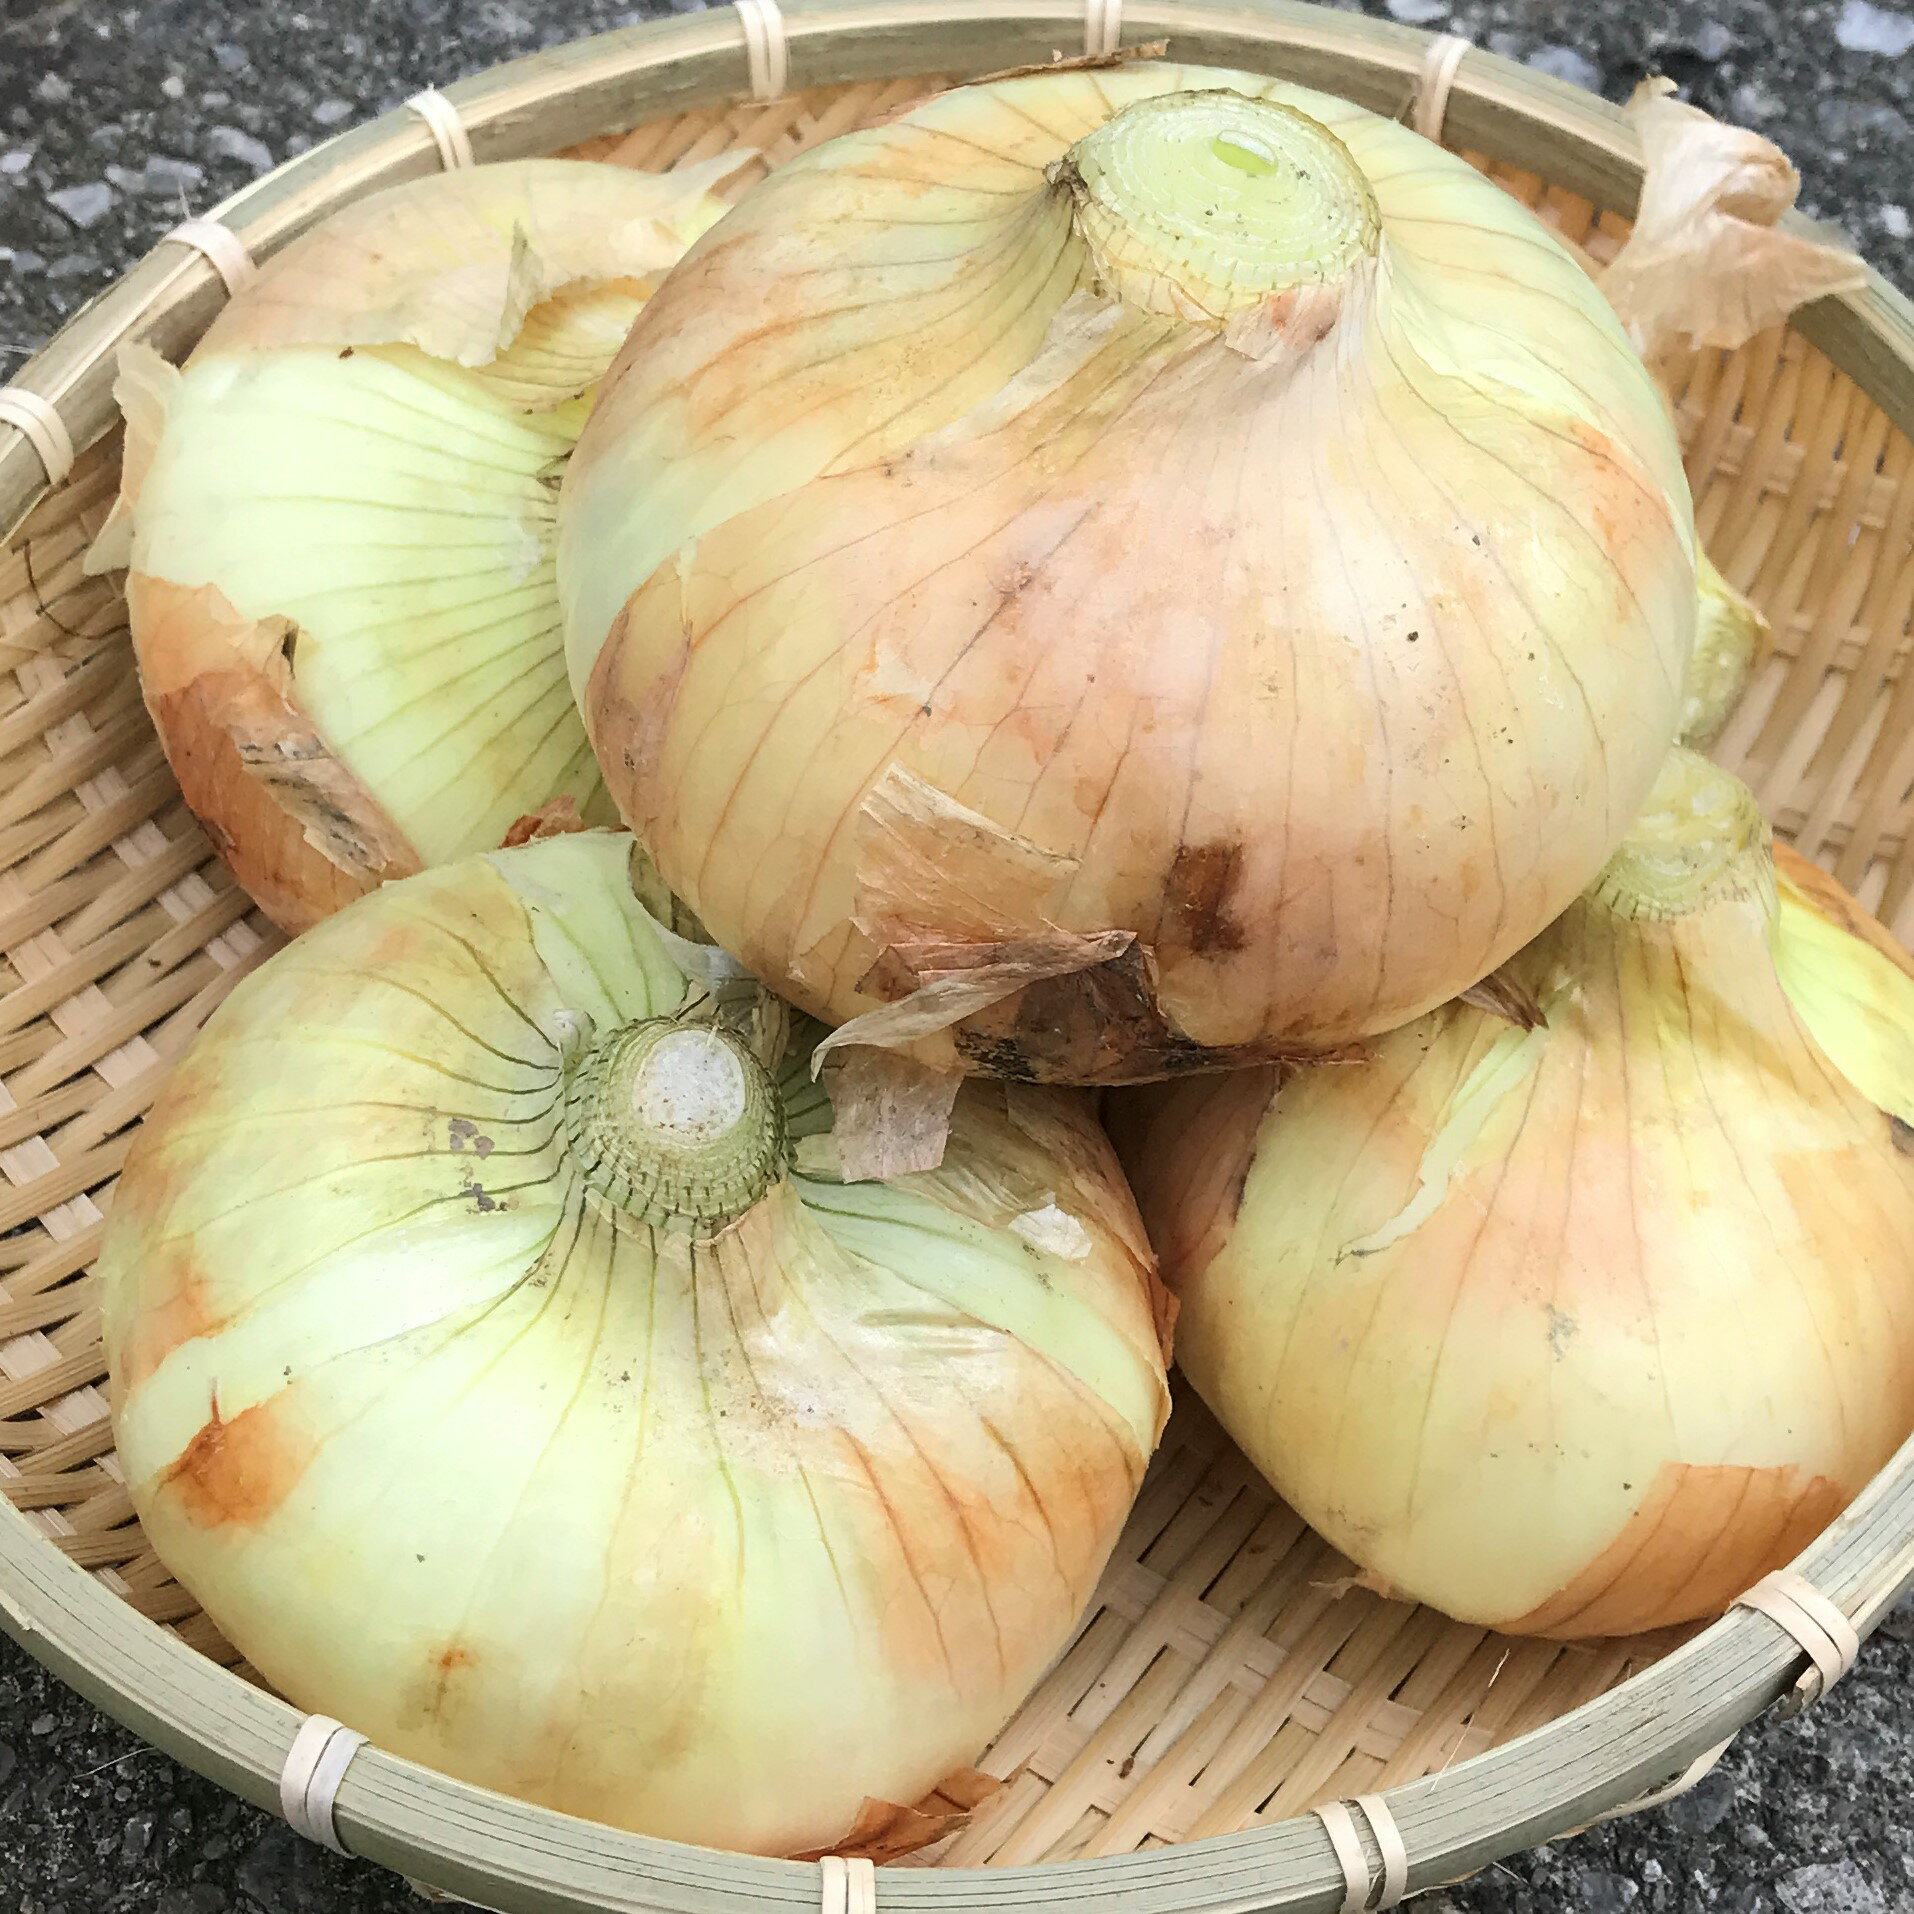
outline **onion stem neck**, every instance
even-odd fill
[[[1373,191],[1345,144],[1329,129],[1292,108],[1226,90],[1159,95],[1128,105],[1074,146],[1051,174],[1074,198],[1076,223],[1107,289],[1133,307],[1214,324],[1284,294],[1343,281],[1377,254],[1381,217]]]
[[[1593,895],[1617,915],[1634,918],[1673,918],[1687,915],[1725,895],[1764,895],[1772,902],[1774,883],[1768,830],[1751,793],[1738,779],[1690,749],[1673,748],[1643,809],[1594,888]]]
[[[565,1127],[570,1147],[592,1186],[641,1221],[712,1235],[753,1206],[787,1166],[788,1146],[783,1102],[777,1084],[743,1038],[712,1022],[655,1017],[625,1025],[587,1048],[573,1070],[567,1088]]]

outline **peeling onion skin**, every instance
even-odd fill
[[[280,927],[294,934],[380,883],[500,842],[513,820],[563,796],[600,824],[615,820],[564,680],[551,546],[558,474],[585,413],[579,396],[602,376],[656,278],[724,209],[709,189],[721,161],[668,178],[580,162],[534,160],[408,182],[362,200],[287,246],[228,304],[180,371],[141,346],[123,353],[116,391],[129,425],[120,501],[92,560],[96,570],[126,564],[129,616],[148,706],[185,797],[244,885]]]
[[[1780,148],[1750,129],[1724,123],[1677,97],[1673,80],[1655,75],[1639,82],[1625,109],[1641,143],[1645,178],[1629,237],[1598,281],[1648,363],[1672,371],[1680,352],[1715,347],[1733,350],[1812,300],[1865,288],[1866,264],[1833,232],[1816,233],[1806,221],[1778,224],[1792,209],[1801,184],[1798,172]]]
[[[1746,840],[1702,905],[1679,915],[1633,914],[1608,877],[1511,964],[1547,1007],[1549,1027],[1526,1034],[1479,1010],[1453,1005],[1375,1043],[1369,1063],[1295,1071],[1283,1085],[1224,1077],[1110,1096],[1112,1127],[1179,1308],[1178,1362],[1236,1440],[1300,1513],[1387,1589],[1485,1627],[1557,1637],[1622,1634],[1710,1616],[1808,1544],[1914,1429],[1914,1167],[1897,1124],[1837,1069],[1776,975],[1810,912],[1848,947],[1827,953],[1814,1020],[1839,1055],[1838,1010],[1876,989],[1880,931],[1824,874],[1777,912],[1767,832],[1736,785]],[[1914,1059],[1914,979],[1889,964],[1901,1061]]]
[[[279,954],[218,1010],[149,1116],[117,1188],[101,1265],[117,1440],[132,1498],[155,1549],[264,1677],[301,1707],[338,1716],[388,1751],[563,1811],[670,1838],[773,1854],[830,1848],[870,1799],[910,1803],[977,1754],[1067,1640],[1125,1518],[1168,1410],[1157,1290],[1132,1198],[1084,1099],[1018,1085],[966,1085],[942,1169],[879,1186],[785,1166],[729,1224],[644,1223],[599,1191],[554,1120],[582,1079],[575,1046],[649,1016],[696,1017],[684,977],[624,880],[631,839],[592,831],[438,867],[352,904]],[[829,1111],[795,1044],[775,1075],[798,1164],[828,1143]],[[678,1085],[679,1102],[727,1076],[724,1047]],[[1034,1212],[1063,1251],[1030,1240]]]
[[[808,1011],[836,1025],[1001,951],[1030,963],[1029,985],[913,1044],[934,1067],[1108,1084],[1335,1049],[1442,1003],[1513,954],[1592,880],[1640,804],[1675,733],[1696,609],[1691,505],[1665,408],[1598,291],[1544,227],[1455,157],[1351,104],[1246,74],[1143,64],[1123,71],[1020,78],[946,93],[883,127],[825,144],[753,190],[668,278],[607,380],[566,475],[558,560],[573,681],[618,808],[716,938]],[[1379,207],[1380,244],[1334,285],[1270,300],[1266,332],[1206,324],[1099,294],[1062,157],[1118,108],[1185,90],[1223,89],[1312,115],[1342,143]],[[898,892],[871,881],[864,852],[873,801],[905,774],[996,828],[1007,869],[1053,860],[1055,887],[986,935],[965,919],[988,880]],[[1117,957],[1071,944],[1114,932],[1132,941]]]

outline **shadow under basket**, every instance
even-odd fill
[[[882,1909],[1324,1910],[1382,1903],[1639,1802],[1789,1690],[1804,1654],[1785,1627],[1744,1607],[1708,1629],[1576,1646],[1500,1637],[1367,1592],[1186,1398],[1079,1636],[979,1764],[1002,1782],[960,1830],[873,1878]],[[206,255],[165,242],[26,366],[16,387],[51,402],[81,458],[50,491],[60,432],[0,429],[0,794],[0,1625],[84,1694],[176,1757],[269,1808],[302,1716],[257,1685],[145,1544],[112,1452],[93,1262],[115,1175],[155,1091],[214,1006],[279,943],[185,809],[141,703],[118,585],[81,570],[116,488],[113,355],[130,338],[181,357],[226,297]],[[1914,309],[1878,280],[1731,354],[1700,354],[1681,374],[1677,409],[1703,538],[1722,571],[1767,611],[1778,643],[1717,753],[1751,783],[1778,827],[1908,938],[1914,934],[1914,682],[1907,670],[1914,571]],[[745,144],[772,166],[952,80],[1078,52],[1111,27],[1114,8],[1055,0],[792,0],[768,41],[761,7],[686,15],[532,57],[448,90],[479,160],[569,151],[662,169]],[[1598,259],[1618,244],[1641,184],[1638,150],[1620,114],[1589,95],[1472,49],[1457,69],[1416,30],[1296,5],[1131,0],[1123,42],[1170,41],[1172,58],[1265,71],[1406,115],[1426,74],[1451,73],[1442,137]],[[868,1905],[872,1876],[657,1843],[500,1798],[365,1747],[338,1788],[335,1829],[349,1850],[511,1914],[568,1910],[766,1910]],[[419,112],[399,112],[331,140],[216,210],[257,260],[348,200],[459,156]],[[1794,1565],[1865,1633],[1914,1577],[1914,1445]],[[1311,1809],[1364,1795],[1353,1819]]]

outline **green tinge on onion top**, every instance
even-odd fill
[[[1329,128],[1284,104],[1222,90],[1146,97],[1080,140],[1056,169],[1077,202],[1076,226],[1103,284],[1143,310],[1218,321],[1295,287],[1332,282],[1377,252],[1382,222],[1374,191],[1349,151]]]

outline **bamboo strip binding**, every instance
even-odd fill
[[[336,1827],[336,1802],[339,1788],[358,1750],[366,1745],[368,1739],[329,1717],[314,1715],[305,1720],[288,1754],[280,1775],[279,1792],[282,1815],[298,1834],[341,1855],[348,1854]]]
[[[69,475],[76,460],[73,443],[59,410],[41,395],[19,386],[0,390],[0,420],[13,425],[35,447],[50,485],[58,485]]]
[[[1084,52],[1087,57],[1096,58],[1113,56],[1120,49],[1122,30],[1122,0],[1085,0]]]
[[[1446,34],[1432,39],[1427,47],[1418,77],[1411,114],[1411,124],[1416,131],[1439,145],[1442,141],[1449,100],[1463,59],[1473,50],[1472,42],[1462,36]]]
[[[428,88],[408,99],[404,105],[423,120],[435,143],[443,170],[453,171],[474,166],[476,161],[470,137],[455,103],[436,88]]]
[[[189,219],[167,233],[161,243],[182,244],[199,253],[214,267],[229,295],[236,294],[256,276],[257,268],[239,237],[228,227],[210,219]]]
[[[82,576],[78,562],[111,497],[111,453],[89,453],[0,561],[0,988],[0,1159],[10,1234],[0,1234],[0,1486],[42,1538],[187,1646],[230,1660],[230,1652],[145,1548],[113,1468],[86,1268],[130,1125],[204,1015],[274,944],[180,807],[139,707],[112,585]],[[1293,1817],[1439,1774],[1434,1793],[1400,1794],[1404,1856],[1432,1851],[1412,1803],[1462,1796],[1469,1760],[1605,1694],[1667,1653],[1674,1637],[1572,1650],[1484,1636],[1373,1596],[1261,1486],[1195,1406],[1185,1402],[1079,1639],[985,1759],[1002,1784],[923,1864],[987,1865],[1121,1854],[1241,1828],[1311,1831],[1256,1887],[1271,1906],[1322,1905],[1327,1834]],[[1914,883],[1914,693],[1905,682],[1914,581],[1914,453],[1873,396],[1793,333],[1696,360],[1681,377],[1676,403],[1703,533],[1730,580],[1760,598],[1777,623],[1777,653],[1727,741],[1733,761],[1806,848],[1857,864],[1864,899],[1905,920]],[[906,77],[700,106],[599,141],[595,155],[660,168],[750,143],[775,164],[850,126],[880,119],[931,83]],[[1599,258],[1626,229],[1542,176],[1478,160],[1503,185]],[[1426,85],[1422,104],[1455,124],[1472,75],[1500,65],[1452,51],[1445,94]],[[1892,1593],[1893,1560],[1884,1556],[1862,1601],[1851,1573],[1835,1605],[1864,1619]],[[496,151],[472,88],[454,121],[469,151]],[[1069,0],[1086,37],[1119,34],[1115,10]],[[1742,1623],[1777,1670],[1794,1648],[1747,1616]],[[1132,0],[1133,28],[1175,34],[1176,22]],[[728,19],[701,30],[739,78]],[[354,1790],[377,1786],[376,1751],[355,1749]],[[63,414],[16,391],[0,416]],[[1387,1859],[1364,1865],[1364,1895],[1389,1889]],[[985,35],[971,70],[1005,64],[999,40]],[[815,15],[808,8],[781,29],[786,52]],[[805,1878],[804,1900],[816,1904],[828,1869]],[[623,1854],[630,1838],[604,1833],[595,1844]]]
[[[770,103],[784,95],[788,77],[788,52],[782,15],[776,0],[734,0],[735,9],[744,32],[749,86],[753,100]]]
[[[1738,1604],[1766,1616],[1796,1642],[1811,1663],[1796,1683],[1794,1694],[1798,1708],[1818,1701],[1851,1670],[1862,1646],[1859,1635],[1848,1615],[1802,1575],[1783,1569],[1770,1574],[1739,1598]]]
[[[877,1888],[874,1864],[867,1858],[846,1858],[828,1855],[820,1864],[821,1890],[821,1914],[877,1914]]]
[[[1373,1794],[1323,1804],[1312,1810],[1327,1832],[1344,1877],[1346,1891],[1341,1914],[1365,1914],[1365,1910],[1395,1909],[1407,1895],[1410,1865],[1405,1843],[1391,1811],[1381,1797]],[[1381,1859],[1379,1874],[1373,1876],[1356,1823],[1359,1814]]]

